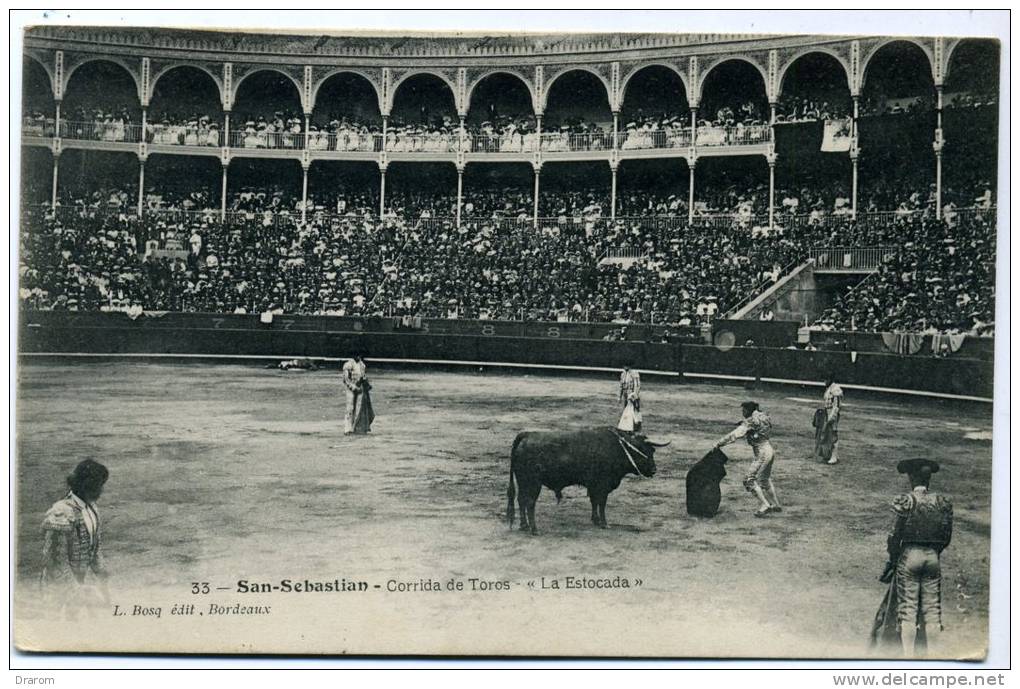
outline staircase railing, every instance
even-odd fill
[[[730,309],[723,315],[723,319],[729,318],[759,297],[762,293],[770,287],[776,284],[784,277],[790,274],[794,268],[804,263],[806,258],[797,258],[781,268],[775,279],[769,279],[763,280],[753,287],[743,299]]]

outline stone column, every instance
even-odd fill
[[[224,120],[223,141],[219,143],[223,146],[228,147],[232,146],[230,127],[230,111],[228,110],[224,112]]]
[[[386,182],[386,170],[387,166],[384,164],[380,164],[380,171],[381,175],[380,180],[380,198],[379,213],[380,219],[385,213],[385,204]]]
[[[613,113],[613,135],[612,150],[618,150],[618,128],[619,114],[616,110]],[[615,179],[615,167],[614,169],[614,181]]]

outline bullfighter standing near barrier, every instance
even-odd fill
[[[836,382],[834,376],[830,375],[827,379],[823,399],[826,412],[826,421],[831,437],[831,454],[827,463],[831,465],[838,464],[838,427],[843,399],[843,392],[841,388]]]
[[[367,379],[367,367],[360,353],[355,355],[342,366],[342,380],[345,388],[346,408],[345,412],[344,435],[350,435],[356,433],[368,433],[374,416],[369,395],[370,386]]]
[[[761,411],[757,402],[748,401],[741,404],[743,420],[736,428],[717,442],[714,447],[719,448],[734,442],[739,438],[744,437],[752,449],[755,458],[743,482],[745,489],[757,496],[762,504],[754,515],[762,518],[771,512],[778,512],[782,510],[771,475],[775,456],[774,449],[770,441],[772,429],[771,419],[765,412]],[[771,502],[766,498],[766,487],[773,498]]]
[[[640,401],[640,390],[641,386],[639,373],[627,363],[622,372],[620,378],[619,401],[624,407],[617,428],[622,431],[629,432],[641,432],[642,420]]]

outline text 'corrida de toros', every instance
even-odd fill
[[[364,592],[369,590],[369,584],[365,581],[353,581],[342,578],[336,578],[332,580],[312,580],[304,579],[300,580],[284,579],[276,583],[268,582],[254,582],[246,579],[238,580],[236,587],[237,593],[329,593]]]

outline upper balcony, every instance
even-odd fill
[[[661,158],[690,156],[693,148],[698,156],[753,155],[766,153],[772,140],[772,128],[767,125],[699,126],[695,138],[690,128],[625,131],[613,136],[612,132],[569,133],[565,132],[523,133],[482,135],[472,134],[414,134],[347,131],[341,132],[314,131],[307,133],[299,131],[271,132],[250,128],[230,130],[226,138],[217,126],[195,127],[160,124],[141,125],[113,121],[77,122],[60,120],[59,133],[62,148],[72,148],[139,152],[141,141],[146,143],[147,153],[159,153],[221,156],[225,147],[229,157],[301,157],[306,148],[310,159],[378,160],[384,151],[388,160],[455,161],[462,155],[464,161],[509,162],[592,160]],[[25,119],[22,124],[22,144],[51,147],[56,128],[53,120]]]

